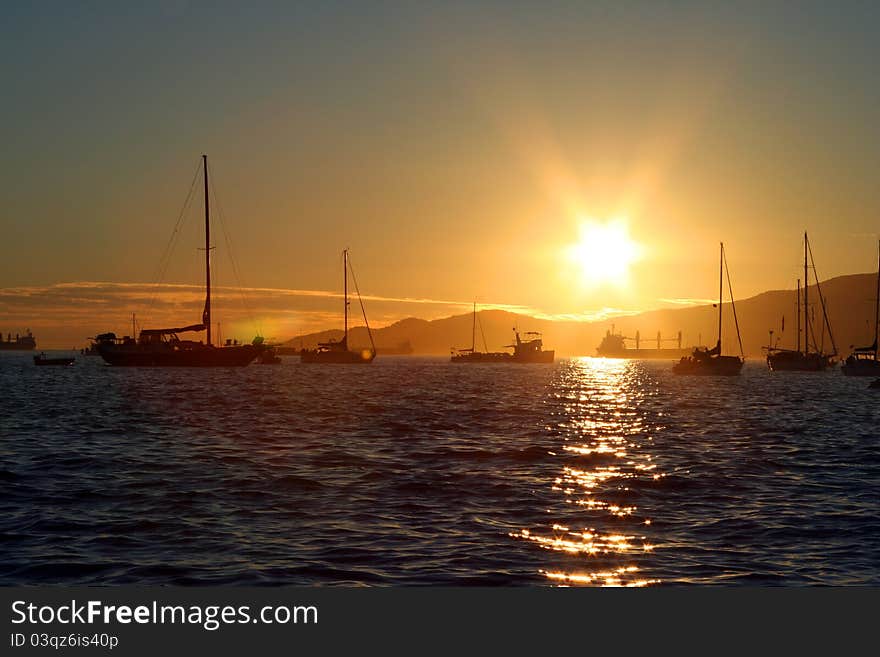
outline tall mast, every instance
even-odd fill
[[[472,347],[471,352],[473,353],[475,350],[475,339],[476,317],[476,302],[474,301],[473,309],[472,324]]]
[[[798,279],[797,284],[797,310],[796,314],[797,320],[797,351],[800,352],[801,348],[801,316],[800,311],[801,285],[801,281],[802,280]]]
[[[875,301],[875,335],[874,348],[875,360],[877,360],[878,348],[878,336],[880,336],[880,242],[878,242],[878,272],[877,287]]]
[[[203,323],[207,328],[207,344],[212,345],[211,320],[211,281],[210,258],[210,226],[209,203],[209,187],[207,163],[207,156],[203,153],[203,165],[205,220],[205,256],[206,278],[206,300],[203,315]]]
[[[809,353],[809,315],[808,292],[809,283],[807,254],[808,250],[808,240],[806,230],[804,236],[804,352],[805,354]]]
[[[719,288],[719,302],[718,307],[719,311],[718,320],[718,341],[719,357],[721,353],[722,321],[723,286],[723,275],[724,253],[724,249],[723,242],[721,242],[720,253]]]
[[[347,249],[343,250],[344,264],[344,342],[347,348],[348,319],[348,309],[347,286],[347,272],[348,268],[347,261]]]

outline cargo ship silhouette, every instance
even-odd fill
[[[682,348],[682,334],[680,330],[676,338],[662,338],[661,333],[657,333],[656,342],[657,348],[642,348],[640,332],[636,331],[635,337],[625,337],[622,333],[616,332],[613,324],[611,330],[606,331],[606,334],[597,348],[597,356],[611,358],[648,359],[677,359],[691,354],[693,348]],[[677,348],[662,347],[662,342],[677,341]],[[632,348],[627,346],[626,340],[634,341],[636,347]]]

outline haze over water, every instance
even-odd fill
[[[222,370],[107,368],[97,359],[81,359],[73,368],[34,368],[28,354],[0,354],[0,385],[5,394],[0,423],[0,529],[5,547],[0,565],[1,584],[498,584],[503,585],[880,584],[880,462],[876,393],[862,380],[830,374],[770,374],[761,362],[747,363],[740,378],[674,377],[669,363],[590,359],[564,360],[550,366],[455,366],[440,358],[379,358],[371,367],[313,367],[286,358],[281,366]]]

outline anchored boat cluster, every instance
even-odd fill
[[[215,345],[212,341],[209,172],[206,154],[201,163],[204,197],[205,303],[200,323],[174,328],[143,329],[137,335],[118,337],[112,331],[97,335],[82,355],[100,355],[108,364],[118,366],[245,366],[255,361],[265,364],[279,363],[278,349],[257,336],[250,344],[240,344],[234,339]],[[744,363],[744,355],[724,245],[720,244],[718,319],[718,338],[714,347],[696,347],[689,354],[681,348],[681,332],[678,333],[678,349],[663,349],[659,332],[656,350],[639,349],[639,333],[636,333],[636,352],[626,349],[623,335],[609,332],[598,349],[599,355],[660,357],[674,354],[681,357],[673,366],[673,373],[681,375],[713,375],[730,376],[740,374]],[[823,371],[836,365],[838,355],[808,237],[804,232],[804,285],[797,281],[797,345],[787,349],[771,342],[765,349],[767,366],[774,371]],[[342,252],[344,333],[340,340],[321,342],[313,349],[302,349],[298,352],[303,363],[369,364],[375,359],[377,352],[347,248]],[[480,325],[484,351],[477,350],[476,331],[479,321],[474,302],[471,348],[452,349],[450,361],[459,364],[482,363],[553,363],[556,352],[544,349],[541,333],[513,330],[515,341],[504,347],[513,351],[489,351]],[[853,349],[840,368],[845,375],[880,377],[878,342],[880,335],[880,258],[879,254],[873,345]],[[351,349],[349,343],[349,277],[354,284],[370,343],[369,349]],[[822,309],[823,335],[827,331],[832,349],[828,354],[816,342],[808,310],[809,263],[813,266],[816,289]],[[722,325],[725,277],[740,350],[739,355],[722,354]],[[0,350],[33,350],[37,343],[29,329],[26,335],[0,337]],[[71,365],[73,358],[48,358],[43,354],[34,357],[35,365]],[[180,334],[206,331],[206,341],[183,339]],[[188,205],[197,179],[196,175],[187,200]],[[803,297],[803,331],[801,327],[801,301]]]

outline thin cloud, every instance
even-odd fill
[[[41,286],[0,287],[0,326],[12,331],[32,327],[44,344],[65,343],[109,330],[130,330],[132,314],[136,315],[138,327],[175,326],[190,315],[195,322],[200,317],[204,293],[201,285],[181,283],[150,284],[133,282],[73,281]],[[220,286],[213,289],[214,318],[224,326],[223,334],[229,336],[262,335],[277,339],[333,328],[341,324],[341,313],[335,302],[344,296],[337,291],[258,287],[240,288]],[[470,311],[473,301],[419,297],[399,297],[368,294],[362,296],[371,325],[378,329],[410,316],[433,320]],[[556,322],[585,323],[638,314],[638,311],[606,307],[577,313],[550,313],[524,305],[496,303],[479,303],[480,311],[504,311]],[[351,319],[357,323],[360,314],[356,312]]]
[[[561,313],[557,314],[539,313],[533,315],[537,318],[552,321],[575,322],[583,322],[588,323],[593,322],[604,321],[611,318],[637,315],[644,311],[638,310],[629,310],[606,307],[598,310],[588,311],[584,311],[580,313]]]
[[[182,301],[189,301],[202,298],[204,293],[201,285],[178,283],[149,284],[145,283],[89,281],[59,283],[43,286],[0,288],[0,297],[17,298],[54,296],[59,291],[79,290],[100,291],[103,296],[112,296],[118,298],[142,298],[172,296]],[[212,288],[213,296],[233,298],[242,294],[259,297],[300,297],[334,299],[341,299],[344,295],[338,291],[258,287],[246,287],[219,286]],[[466,301],[417,297],[393,297],[378,295],[364,294],[360,297],[366,301],[456,307],[471,307],[473,301]],[[527,306],[510,304],[487,303],[479,305],[482,310],[505,310],[510,312],[529,313],[538,311]],[[95,301],[95,297],[81,296],[79,300],[85,302]],[[66,299],[73,298],[65,294]]]
[[[659,302],[673,305],[686,306],[707,305],[716,303],[716,300],[712,299],[690,298],[659,298]]]

